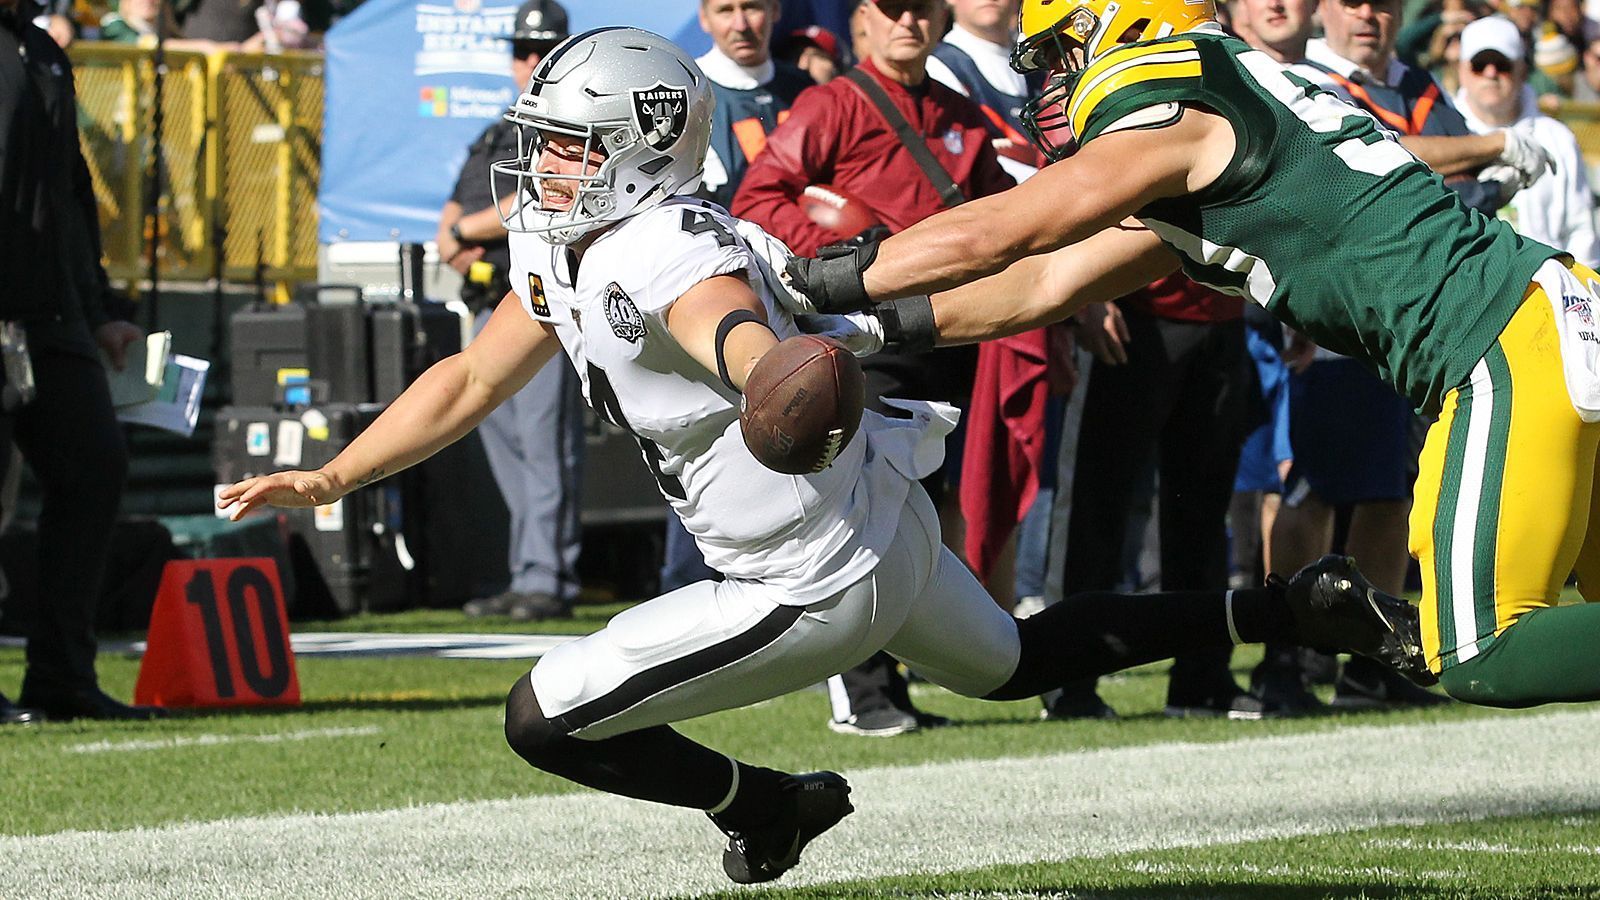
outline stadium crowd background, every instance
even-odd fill
[[[983,502],[981,516],[952,490],[946,508],[947,540],[959,554],[986,547],[981,573],[998,603],[1025,614],[1073,590],[1220,586],[1173,580],[1180,542],[1197,579],[1257,584],[1270,566],[1275,511],[1297,501],[1283,480],[1296,460],[1289,406],[1312,358],[1229,298],[1196,299],[1170,283],[1079,317],[1043,342],[1049,362],[1035,373],[1048,384],[1048,400],[1017,418],[965,389],[944,387],[941,399],[959,400],[982,416],[952,437],[952,486],[978,479],[1006,498],[1031,497],[1015,514]],[[115,43],[151,50],[161,29],[165,48],[178,53],[267,54],[236,70],[244,84],[284,86],[283,72],[300,73],[316,104],[296,95],[305,110],[320,110],[321,73],[316,61],[325,31],[358,6],[348,0],[182,0],[122,0],[107,7],[88,0],[52,0],[34,21],[78,59],[92,58],[98,44]],[[1600,2],[1504,0],[1497,6],[1470,0],[1405,3],[1393,45],[1398,60],[1431,73],[1447,99],[1461,88],[1463,29],[1477,19],[1499,14],[1515,24],[1523,44],[1527,86],[1541,111],[1568,122],[1592,164],[1600,153]],[[163,239],[182,243],[167,257],[169,277],[216,278],[266,270],[281,284],[315,278],[314,161],[300,164],[301,180],[290,186],[226,182],[230,202],[248,215],[270,214],[280,225],[270,238],[251,234],[199,254],[219,234],[199,226]],[[1303,690],[1311,680],[1345,678],[1334,698],[1353,707],[1427,704],[1444,700],[1379,678],[1355,684],[1334,665],[1294,648],[1278,648],[1295,659],[1287,671],[1258,671],[1254,685],[1236,685],[1224,659],[1201,663],[1197,682],[1169,697],[1169,713],[1246,719],[1308,712],[1320,704]],[[868,37],[855,0],[768,3],[764,0],[702,0],[701,8],[728,7],[761,39],[760,67],[768,52],[822,80],[855,64]],[[1133,381],[1111,399],[1085,406],[1095,375],[1154,368],[1156,380],[1191,377],[1141,353],[1159,338],[1137,326],[1150,319],[1204,325],[1196,339],[1223,345],[1196,362],[1237,374],[1234,384],[1159,390],[1163,413],[1147,416],[1152,381]],[[135,208],[113,202],[119,190],[93,162],[106,154],[86,136],[113,279],[140,294],[140,249],[152,228]],[[1074,478],[1078,461],[1101,434],[1117,435],[1095,455],[1126,461],[1126,491],[1091,499],[1118,509],[1073,528],[1073,506],[1085,507],[1099,474]],[[1032,462],[1017,462],[974,442],[993,439],[998,421],[1045,432]],[[1032,157],[1001,121],[1016,110],[991,108],[993,154],[1012,177],[1025,177]],[[1085,686],[1045,701],[1047,716],[1110,717],[1116,713]],[[1194,489],[1175,490],[1176,476],[1197,473],[1195,434],[1220,442]],[[1335,531],[1308,539],[1342,549],[1357,497],[1336,507]],[[1244,27],[1252,10],[1280,9],[1285,0],[1236,0],[1218,11]],[[996,5],[1014,16],[1016,3],[954,0],[955,28],[982,29],[961,19]],[[928,74],[978,101],[985,98],[940,57]],[[1072,533],[1101,532],[1096,549],[1109,560],[1074,562]],[[906,699],[902,716],[881,732],[896,733],[939,724],[912,711]],[[1177,514],[1199,491],[1224,497],[1226,514],[1214,504]],[[1411,470],[1418,444],[1408,439],[1390,463]],[[166,228],[182,232],[185,210],[174,192]],[[723,175],[719,199],[738,212],[743,202]],[[846,732],[864,710],[847,705],[833,719]],[[181,183],[195,161],[172,159],[169,177]],[[1228,541],[1212,546],[1202,533],[1226,524]],[[982,391],[1014,392],[1015,383],[978,381]],[[1585,183],[1586,215],[1592,229],[1595,202]],[[990,532],[962,534],[976,516]],[[1136,418],[1143,429],[1111,429]],[[757,164],[759,142],[743,163]],[[1404,543],[1403,528],[1385,539]],[[975,74],[995,78],[981,63]],[[1083,575],[1092,566],[1110,574]]]

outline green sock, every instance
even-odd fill
[[[1576,702],[1600,700],[1600,603],[1538,609],[1525,614],[1493,641],[1483,654],[1445,669],[1439,680],[1448,693],[1457,699],[1485,706],[1517,708],[1555,702]]]

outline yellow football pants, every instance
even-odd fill
[[[1568,575],[1576,569],[1585,599],[1600,598],[1600,527],[1596,527],[1595,473],[1600,424],[1585,424],[1576,413],[1567,392],[1554,310],[1543,289],[1535,283],[1497,341],[1474,368],[1467,383],[1447,393],[1439,419],[1430,428],[1420,460],[1410,524],[1410,553],[1419,560],[1423,579],[1422,640],[1435,673],[1477,657],[1526,612],[1553,605]],[[1600,283],[1600,276],[1582,265],[1568,263],[1568,268],[1585,282]]]

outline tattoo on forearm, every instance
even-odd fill
[[[384,477],[387,474],[383,468],[379,467],[373,469],[366,475],[360,478],[356,483],[358,487],[367,485]]]

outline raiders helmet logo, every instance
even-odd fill
[[[687,122],[687,89],[669,86],[659,82],[647,89],[631,91],[635,124],[646,145],[655,151],[664,151],[675,143],[684,133]]]
[[[604,306],[606,318],[613,332],[617,337],[630,343],[637,343],[646,335],[646,328],[643,318],[631,299],[615,281],[606,287]]]

